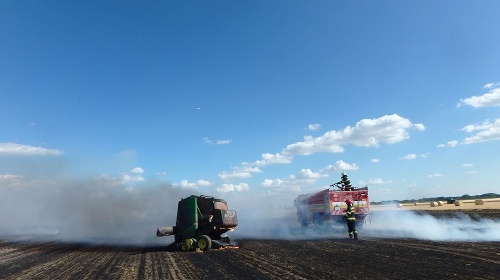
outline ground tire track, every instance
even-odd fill
[[[289,262],[281,256],[275,255],[269,255],[265,256],[254,252],[244,251],[236,251],[235,255],[241,262],[245,263],[248,267],[252,267],[264,274],[277,277],[283,279],[301,279],[306,280],[308,275],[302,275],[298,271],[294,271],[288,270],[291,268],[284,266]]]
[[[500,258],[491,257],[487,257],[479,256],[474,254],[469,250],[462,249],[450,247],[454,245],[452,244],[446,246],[442,246],[430,245],[418,243],[411,243],[391,241],[383,241],[387,243],[397,244],[397,246],[401,246],[414,249],[425,250],[439,252],[444,252],[466,258],[476,259],[482,261],[496,264],[500,264]],[[492,255],[493,257],[493,252]]]
[[[34,266],[29,269],[23,273],[21,278],[30,279],[46,279],[49,277],[59,277],[60,279],[64,279],[75,271],[80,266],[81,262],[86,260],[86,257],[81,255],[78,251],[76,251],[69,254],[69,256],[63,255],[59,256],[58,258],[42,264]]]
[[[187,279],[183,274],[181,269],[179,267],[172,253],[166,253],[162,255],[165,257],[167,269],[168,269],[168,274],[170,275],[171,279],[179,279],[183,280]]]

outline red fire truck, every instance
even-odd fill
[[[356,226],[359,230],[368,221],[370,221],[370,204],[368,194],[368,187],[358,188],[354,187],[349,190],[345,190],[341,184],[337,183],[329,186],[333,188],[337,187],[339,189],[327,189],[314,193],[302,194],[297,197],[294,202],[297,212],[298,222],[304,227],[308,227],[309,224],[322,225],[328,223],[335,225],[346,225],[344,217],[347,206],[345,202],[348,198],[352,200],[355,211],[356,222]]]

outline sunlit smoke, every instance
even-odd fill
[[[381,211],[374,214],[373,222],[365,227],[366,231],[371,235],[382,237],[404,237],[440,241],[500,241],[500,220],[496,219],[482,218],[476,215],[473,216],[458,212],[450,216],[436,216],[428,214],[421,214],[411,211]],[[435,215],[441,214],[436,211]]]
[[[175,225],[175,220],[178,200],[192,194],[166,183],[152,184],[143,184],[135,186],[129,186],[124,184],[119,180],[103,176],[86,180],[61,180],[57,181],[47,180],[27,180],[18,176],[12,176],[0,186],[0,234],[44,234],[55,240],[113,244],[156,244],[169,243],[156,237],[156,228],[165,225]]]
[[[361,239],[388,238],[409,238],[438,241],[500,241],[500,219],[482,218],[476,215],[472,216],[458,212],[451,216],[435,216],[428,214],[418,214],[412,211],[378,211],[374,212],[372,219],[358,228],[358,234]],[[343,224],[326,224],[320,227],[312,225],[306,228],[302,228],[293,213],[287,212],[280,218],[268,219],[264,215],[260,218],[251,217],[248,221],[241,217],[239,226],[235,233],[238,238],[266,239],[287,239],[291,240],[337,238],[348,238],[347,231]]]
[[[0,235],[11,234],[42,234],[59,241],[75,242],[88,242],[100,244],[151,245],[167,245],[174,241],[173,236],[157,238],[155,233],[158,227],[175,225],[178,200],[193,195],[201,194],[190,190],[185,190],[166,183],[141,183],[133,186],[125,184],[118,179],[102,176],[84,180],[69,180],[27,179],[21,176],[3,176],[0,188]],[[403,210],[374,211],[370,223],[358,228],[359,237],[363,239],[384,238],[410,238],[445,241],[500,241],[500,220],[483,218],[460,213],[440,217]],[[237,211],[239,224],[235,230],[228,233],[233,241],[246,238],[259,239],[292,239],[347,238],[347,232],[343,225],[329,225],[319,228],[312,225],[307,228],[301,228],[296,216],[296,209],[292,206],[296,194],[278,195],[242,195],[229,193],[216,197],[227,200],[229,209]],[[206,195],[211,193],[200,193]]]

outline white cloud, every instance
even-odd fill
[[[470,171],[467,171],[466,174],[469,174],[474,175],[478,173],[478,171],[474,170]]]
[[[198,187],[208,187],[213,185],[213,183],[209,181],[200,179],[195,182],[190,182],[187,180],[183,180],[179,183],[174,183],[173,186],[176,187],[183,189],[194,190],[198,190]]]
[[[412,160],[416,158],[416,154],[409,154],[400,158],[402,160]]]
[[[252,163],[244,162],[238,167],[233,167],[234,171],[230,172],[224,171],[218,175],[220,179],[224,180],[228,180],[248,178],[252,177],[252,173],[263,173],[259,167],[274,164],[286,164],[291,163],[293,157],[289,155],[283,155],[279,153],[273,154],[267,153],[261,154],[261,160],[258,160]]]
[[[468,133],[479,130],[484,130],[488,129],[492,127],[492,125],[489,120],[485,120],[485,121],[479,124],[474,124],[468,125],[462,128],[462,131],[468,132]]]
[[[249,187],[248,184],[244,183],[239,183],[241,184],[224,184],[220,187],[217,188],[217,191],[221,193],[225,193],[237,191],[235,192],[245,192],[249,191]]]
[[[284,181],[280,179],[273,179],[275,180],[269,179],[265,179],[261,184],[262,187],[266,188],[275,187],[283,185]]]
[[[473,164],[472,164],[464,163],[466,164],[462,164],[462,166],[467,168],[472,167],[473,167]]]
[[[220,187],[217,187],[217,191],[221,193],[224,193],[233,192],[234,190],[235,189],[233,184],[224,184]]]
[[[205,180],[201,180],[201,179],[199,180],[195,183],[199,186],[205,187],[212,186],[213,184],[212,182]]]
[[[228,144],[232,143],[232,140],[226,139],[228,140],[217,140],[216,143],[217,145],[221,145]]]
[[[464,139],[463,144],[470,144],[491,141],[496,140],[500,140],[500,119],[496,119],[492,124],[487,121],[479,125],[469,125],[463,128],[463,130],[469,132],[476,131],[481,130],[473,136]]]
[[[307,130],[312,131],[318,131],[321,126],[320,124],[309,124],[307,128]]]
[[[415,128],[422,131],[425,127],[421,124],[413,124],[407,119],[403,118],[396,114],[391,115],[386,115],[377,119],[364,119],[360,121],[353,127],[349,126],[340,131],[331,130],[321,136],[314,138],[311,136],[305,136],[304,141],[294,143],[289,145],[283,150],[282,154],[288,155],[292,155],[296,154],[305,155],[321,152],[339,153],[344,151],[342,145],[351,144],[356,146],[369,147],[377,147],[381,144],[385,143],[390,144],[399,142],[409,138],[408,129]]]
[[[371,162],[376,163],[380,162],[380,160],[376,158],[372,159],[371,158]]]
[[[491,90],[487,93],[480,96],[473,96],[468,98],[460,99],[460,101],[456,107],[460,107],[462,104],[471,106],[475,108],[486,107],[500,106],[500,88],[496,88]]]
[[[440,144],[437,146],[438,148],[451,147],[455,147],[458,143],[459,142],[455,140],[451,140],[453,141],[450,141],[445,144]]]
[[[396,114],[383,116],[377,119],[364,119],[356,123],[354,127],[349,126],[340,131],[333,130],[315,138],[311,136],[305,136],[303,142],[297,142],[289,145],[279,153],[274,154],[266,153],[261,155],[261,159],[251,163],[243,162],[240,167],[234,167],[232,172],[223,171],[218,175],[220,179],[225,180],[248,178],[252,177],[252,173],[262,172],[258,167],[274,164],[287,164],[291,163],[295,154],[307,155],[319,152],[329,152],[336,153],[343,152],[344,148],[340,145],[351,144],[357,146],[371,147],[372,146],[377,147],[381,144],[385,143],[390,144],[402,141],[409,138],[407,130],[413,128],[420,130],[425,130],[424,124],[413,124],[407,119],[403,118]],[[354,170],[360,168],[355,164],[348,164],[341,161],[335,166],[330,166],[323,170],[333,170],[337,168],[341,170]],[[212,144],[211,140],[204,138],[205,143]],[[310,128],[317,127],[311,124]]]
[[[329,165],[320,170],[320,172],[326,172],[337,171],[337,167],[334,165]]]
[[[425,126],[422,124],[415,124],[415,128],[420,131],[424,131],[425,130]]]
[[[249,190],[249,185],[245,183],[241,183],[237,185],[235,185],[235,187],[236,191],[241,192],[248,192]]]
[[[293,157],[289,155],[284,155],[279,153],[273,154],[267,153],[265,153],[261,155],[261,160],[259,160],[249,165],[266,166],[264,165],[277,164],[286,164],[290,163],[293,159]],[[246,164],[248,163],[243,163]]]
[[[136,174],[143,174],[144,172],[144,170],[140,167],[136,167],[132,169],[131,168],[130,172]]]
[[[267,189],[267,190],[278,191],[300,191],[301,187],[301,183],[295,182],[291,180],[285,179],[286,180],[278,179],[273,179],[275,180],[270,179],[266,179],[261,183],[261,187]]]
[[[3,182],[15,179],[19,179],[23,177],[21,176],[9,174],[0,174],[0,181]]]
[[[35,155],[48,156],[61,155],[62,151],[55,149],[50,149],[39,147],[27,145],[18,144],[16,143],[9,142],[5,143],[0,143],[0,154],[30,156]]]
[[[429,174],[428,177],[430,178],[434,178],[443,177],[443,175],[439,173],[435,173],[433,174]]]
[[[500,85],[500,83],[488,83],[484,85],[483,88],[494,88],[492,87],[496,86]]]
[[[174,183],[173,185],[174,187],[178,187],[182,189],[196,190],[197,188],[197,187],[196,183],[193,183],[186,180],[183,180],[179,183]]]
[[[359,166],[356,164],[355,163],[351,164],[345,162],[341,160],[340,160],[336,162],[336,166],[338,170],[348,171],[349,170],[355,170],[359,169]]]
[[[203,138],[204,143],[211,145],[215,144],[218,145],[223,145],[232,143],[232,140],[228,139],[220,139],[216,140],[214,144],[214,141],[213,141],[208,138]]]
[[[366,183],[373,185],[390,184],[393,182],[390,180],[384,181],[383,179],[379,178],[374,178],[376,179],[371,179]],[[363,182],[362,182],[363,184],[365,183]]]
[[[285,179],[266,179],[261,183],[261,187],[268,189],[279,190],[285,190],[296,191],[300,190],[301,186],[308,185],[312,184],[317,181],[317,179],[324,177],[328,177],[328,175],[320,172],[314,172],[309,169],[301,169],[300,173],[292,175]]]
[[[326,177],[329,175],[322,174],[318,172],[314,172],[310,169],[301,169],[300,173],[296,175],[291,175],[289,178],[293,180],[315,180],[322,177]]]
[[[145,178],[141,176],[134,176],[126,174],[125,173],[122,177],[122,181],[125,182],[140,182],[145,181]]]
[[[350,164],[345,162],[341,160],[338,160],[335,165],[329,165],[321,170],[320,172],[325,172],[343,170],[341,171],[354,170],[360,169],[358,165],[354,163]]]
[[[232,168],[235,170],[232,172],[223,171],[222,173],[218,174],[219,178],[223,180],[227,180],[240,179],[253,177],[251,173],[259,173],[263,172],[260,169],[260,168],[248,165],[239,167]]]
[[[6,187],[20,187],[23,185],[23,181],[24,177],[16,175],[10,174],[0,174],[0,189]]]

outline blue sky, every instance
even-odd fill
[[[235,199],[275,199],[285,192],[291,199],[299,193],[320,190],[339,180],[341,172],[346,171],[355,186],[369,186],[372,201],[499,192],[500,141],[500,1],[82,1],[0,1],[0,187],[4,189],[43,188],[49,185],[99,178],[118,186],[124,192],[137,192],[159,186]]]

